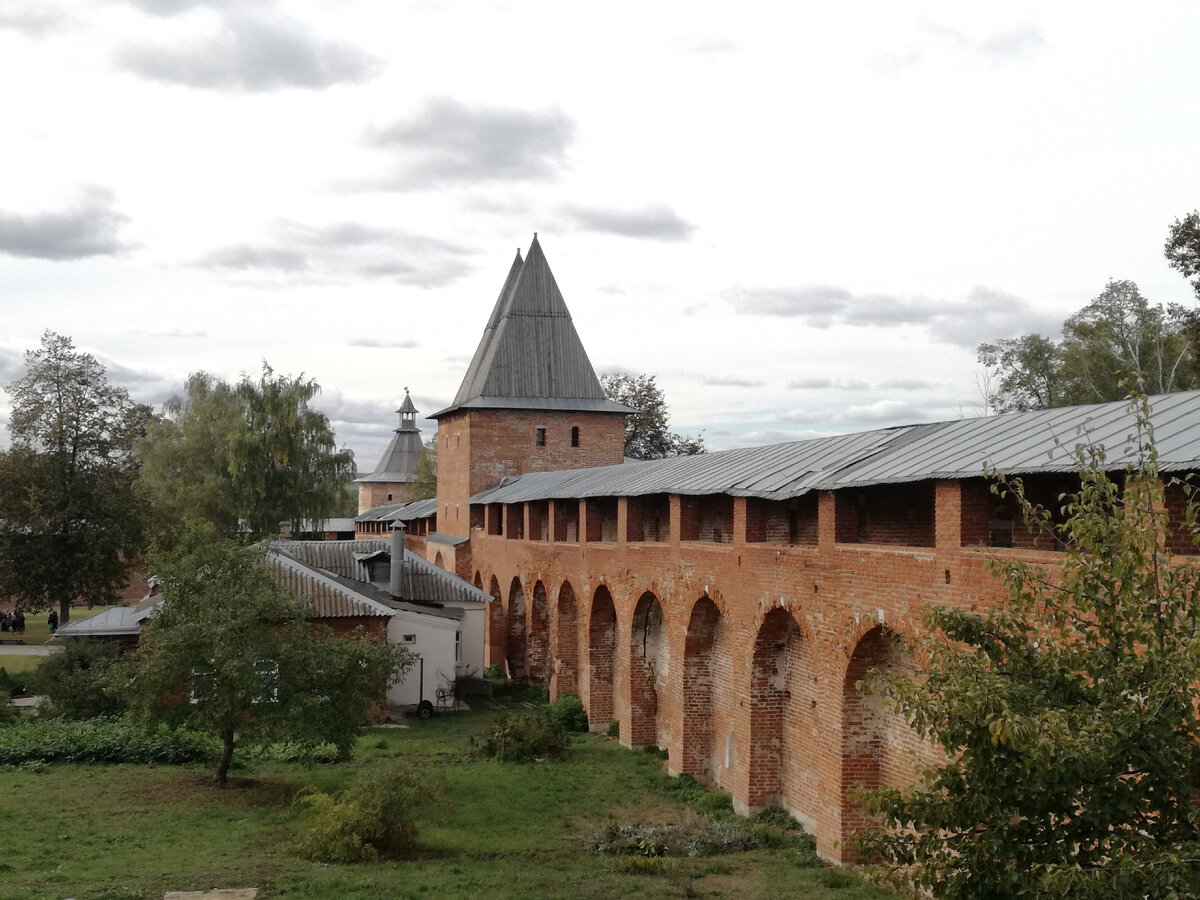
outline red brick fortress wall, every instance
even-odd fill
[[[1009,554],[1056,566],[1057,552],[979,545],[980,523],[992,514],[992,496],[971,482],[926,482],[885,491],[824,493],[805,502],[772,507],[763,500],[677,498],[638,504],[638,498],[617,498],[614,529],[593,528],[587,500],[554,500],[552,516],[583,521],[580,528],[535,535],[515,530],[473,530],[466,564],[475,583],[494,586],[488,637],[488,660],[508,666],[511,675],[548,682],[553,697],[569,690],[582,696],[593,729],[618,721],[622,742],[631,745],[656,744],[668,750],[668,767],[728,790],[743,812],[781,804],[814,833],[823,856],[851,862],[850,837],[865,819],[847,791],[855,785],[909,784],[920,760],[935,758],[898,717],[859,687],[867,670],[910,665],[888,633],[913,633],[927,603],[981,609],[1004,600],[1004,593],[985,567],[988,559]],[[670,519],[651,534],[638,510],[651,507]]]

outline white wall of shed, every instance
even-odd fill
[[[398,613],[389,620],[387,635],[390,642],[402,645],[424,660],[424,680],[423,693],[421,682],[422,667],[421,660],[416,660],[402,683],[390,687],[386,697],[390,706],[415,706],[422,698],[436,704],[436,689],[445,683],[439,672],[452,680],[455,675],[455,636],[461,624],[456,621],[432,616]],[[409,645],[403,641],[404,634],[416,635],[415,643]]]

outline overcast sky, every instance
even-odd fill
[[[160,405],[197,369],[233,379],[268,362],[278,371],[315,377],[325,388],[318,402],[366,472],[377,463],[407,385],[423,415],[451,401],[515,254],[536,232],[596,369],[656,373],[673,412],[673,429],[703,434],[712,449],[978,414],[982,403],[974,348],[981,341],[1037,330],[1048,335],[1114,278],[1132,278],[1152,301],[1189,301],[1187,285],[1161,255],[1169,224],[1200,204],[1200,3],[923,3],[482,2],[362,0],[3,0],[0,5],[0,383],[10,382],[45,328],[70,335],[138,399]]]

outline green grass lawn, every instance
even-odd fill
[[[608,824],[685,822],[698,814],[659,790],[661,762],[646,754],[625,749],[599,735],[580,735],[566,761],[518,765],[476,760],[468,753],[469,736],[483,733],[497,712],[480,711],[411,722],[411,728],[365,731],[352,763],[312,767],[254,760],[237,771],[228,789],[213,788],[204,769],[133,766],[50,766],[6,771],[0,798],[0,878],[5,898],[74,898],[104,900],[161,897],[163,891],[255,886],[263,898],[492,897],[496,898],[721,897],[795,897],[854,900],[889,896],[836,869],[802,868],[795,849],[759,850],[700,859],[640,860],[594,856],[581,850],[580,837]],[[310,809],[294,799],[306,786],[329,791],[351,784],[357,771],[397,757],[443,779],[451,803],[448,816],[432,810],[419,816],[420,850],[413,859],[357,865],[321,865],[298,857],[294,844],[305,831]]]
[[[0,647],[0,668],[4,668],[10,675],[35,670],[45,657],[4,654],[2,645]]]

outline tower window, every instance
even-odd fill
[[[546,446],[546,428],[542,427],[538,427],[536,430],[536,446],[542,447]]]
[[[571,447],[580,447],[580,430],[578,426],[573,426],[571,430]]]

